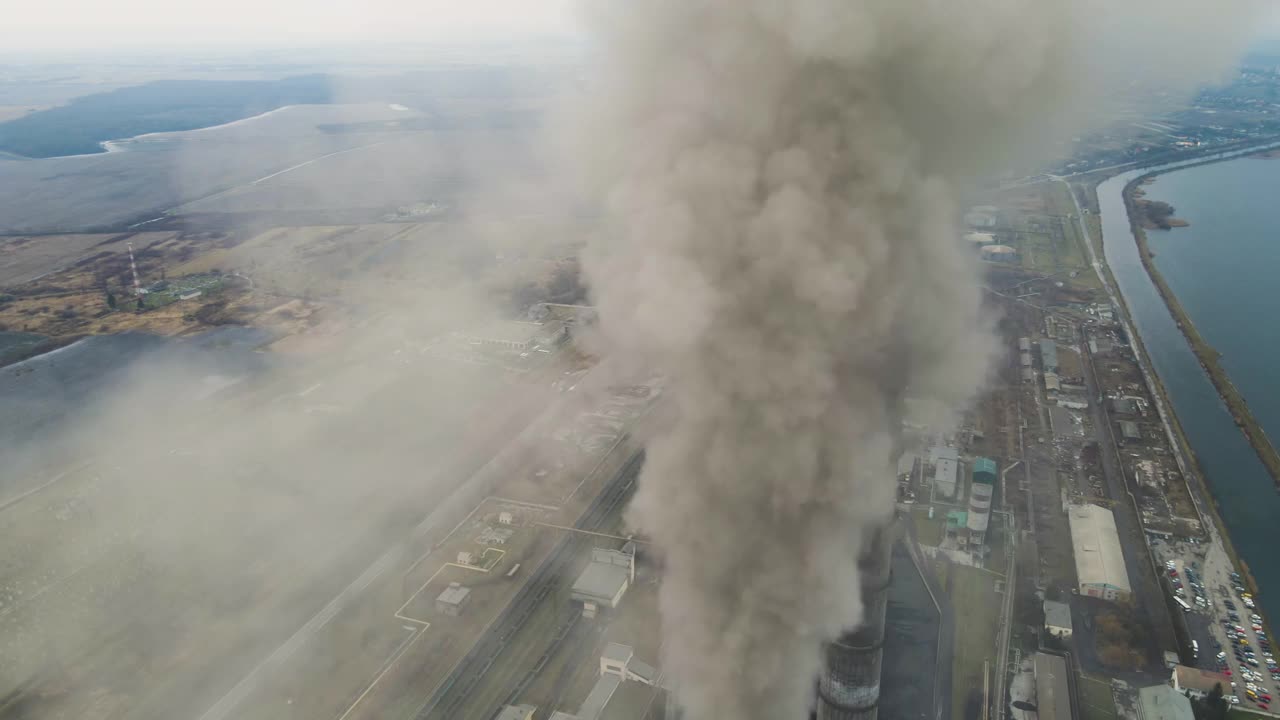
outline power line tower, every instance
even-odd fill
[[[143,310],[143,293],[141,287],[134,254],[132,244],[128,242],[127,247],[130,260],[136,303],[137,312]]]

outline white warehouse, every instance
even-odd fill
[[[1080,594],[1110,600],[1119,600],[1129,596],[1131,588],[1113,513],[1110,509],[1090,504],[1070,506],[1069,519]]]

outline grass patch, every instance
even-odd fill
[[[935,512],[935,516],[932,520],[928,518],[928,508],[919,508],[911,513],[911,517],[915,526],[918,542],[923,545],[936,547],[941,543],[944,531],[945,519],[941,514]]]
[[[1002,664],[996,656],[995,642],[1001,598],[994,590],[995,577],[984,571],[965,566],[952,564],[950,568],[948,587],[956,618],[964,620],[956,622],[953,667],[952,718],[963,718],[966,702],[972,689],[982,689],[984,662],[990,660],[993,666],[999,668]]]
[[[1080,713],[1082,720],[1116,720],[1117,714],[1112,689],[1109,681],[1092,677],[1082,673],[1079,677]]]

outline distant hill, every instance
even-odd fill
[[[324,75],[307,75],[268,81],[164,80],[76,98],[65,105],[31,113],[0,124],[0,154],[9,153],[28,158],[43,158],[103,152],[101,142],[149,133],[190,130],[232,122],[293,104],[325,104],[333,102],[332,79]]]

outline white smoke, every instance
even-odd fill
[[[1000,0],[961,3],[934,0],[598,0],[588,13],[599,44],[592,106],[585,108],[573,144],[589,184],[603,190],[610,226],[585,256],[605,332],[620,353],[650,361],[670,376],[675,422],[653,440],[630,520],[652,536],[667,560],[661,593],[665,666],[691,719],[800,717],[809,701],[823,643],[860,620],[856,563],[865,530],[892,514],[892,459],[905,391],[948,408],[960,406],[981,386],[995,340],[982,316],[975,266],[956,241],[957,195],[964,181],[1005,167],[1007,161],[1089,119],[1091,104],[1138,73],[1179,81],[1208,79],[1233,57],[1253,2],[1217,4],[1207,18],[1194,2],[1135,2]]]

